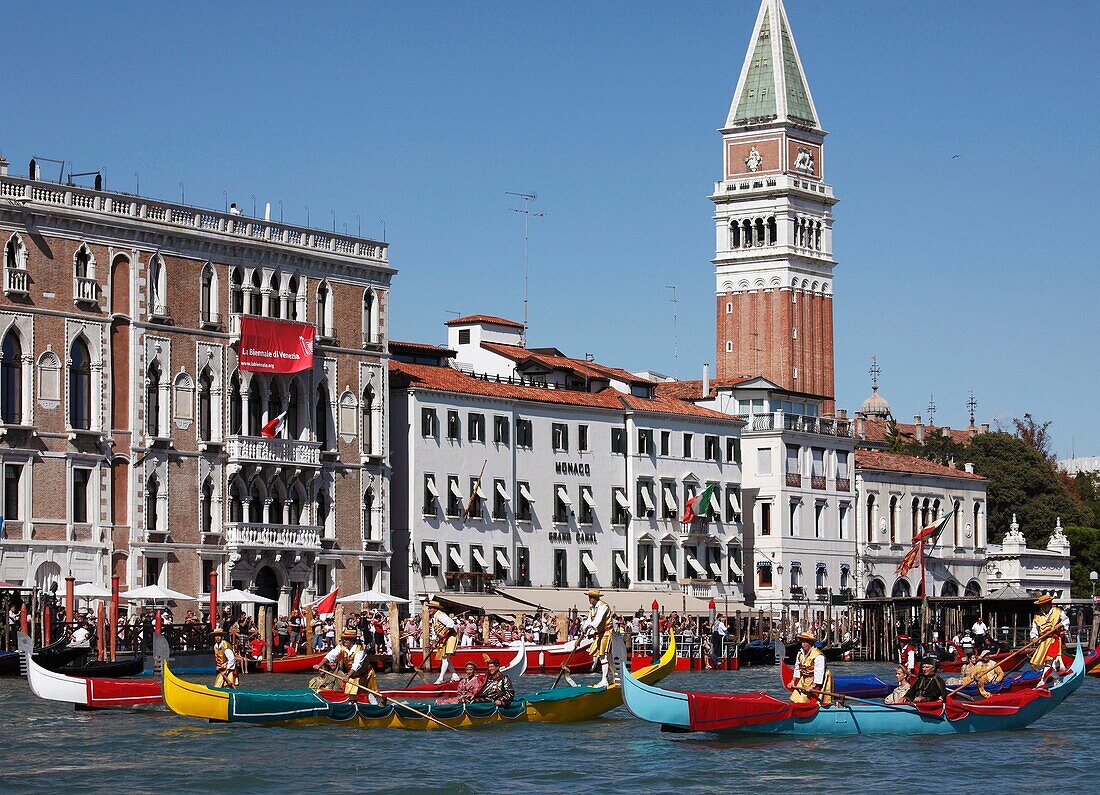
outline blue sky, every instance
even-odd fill
[[[679,375],[694,378],[714,356],[713,229],[708,194],[721,171],[720,135],[755,17],[757,2],[720,3],[50,4],[3,3],[7,31],[0,53],[5,111],[0,118],[0,149],[22,174],[31,153],[71,161],[77,171],[105,168],[108,188],[133,190],[138,171],[143,194],[179,199],[182,181],[188,203],[221,207],[223,190],[249,213],[253,194],[292,221],[331,226],[381,237],[383,219],[396,268],[391,331],[394,338],[441,342],[449,311],[522,317],[522,221],[505,191],[537,191],[530,249],[530,342],[626,367],[676,373],[670,283],[678,286]],[[938,423],[965,426],[968,389],[977,394],[979,421],[1005,421],[1026,411],[1050,420],[1059,453],[1100,454],[1097,308],[1100,229],[1091,188],[1100,183],[1097,151],[1100,3],[900,3],[787,1],[787,10],[827,138],[826,177],[836,188],[836,371],[839,405],[856,408],[869,391],[869,357],[878,355],[884,394],[901,420],[923,411],[934,393]]]

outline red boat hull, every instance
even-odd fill
[[[161,680],[155,679],[112,679],[86,678],[87,702],[85,706],[92,709],[133,706],[148,704],[158,704],[162,702]]]
[[[676,656],[674,671],[733,670],[739,670],[738,658],[734,657],[721,659],[717,667],[712,667],[709,661],[694,657],[684,657]],[[653,663],[652,656],[644,654],[635,654],[630,656],[630,670],[636,671]]]
[[[273,658],[272,663],[272,673],[291,673],[311,670],[324,659],[326,653],[289,656],[281,658]],[[252,662],[258,671],[264,672],[268,671],[266,659]]]
[[[594,661],[583,647],[571,655],[568,648],[563,648],[564,643],[552,646],[535,646],[526,648],[527,665],[526,674],[557,674],[567,662],[571,673],[587,673],[593,671]],[[506,663],[518,650],[513,647],[459,647],[452,656],[451,660],[456,669],[461,670],[467,662],[472,662],[480,669],[484,669],[488,658],[495,657]],[[415,649],[409,653],[410,661],[413,666],[419,668],[424,661],[423,650]],[[438,670],[440,663],[433,655],[429,670]]]

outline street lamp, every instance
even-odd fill
[[[1094,570],[1089,573],[1089,578],[1091,582],[1093,599],[1095,600],[1096,592],[1097,581],[1100,576],[1097,571]]]

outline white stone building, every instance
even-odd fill
[[[743,423],[736,418],[658,393],[652,381],[587,360],[568,357],[555,350],[520,347],[522,325],[498,318],[475,316],[449,321],[450,348],[392,343],[391,441],[394,466],[392,579],[397,592],[411,597],[444,591],[479,592],[490,584],[581,589],[591,587],[673,591],[698,598],[720,596],[741,602],[742,553],[739,437]],[[682,524],[686,501],[713,485],[708,519]]]
[[[1009,531],[999,545],[989,545],[988,550],[987,579],[990,590],[1011,587],[1021,589],[1033,595],[1050,594],[1060,599],[1069,597],[1071,584],[1070,569],[1070,546],[1059,519],[1045,549],[1029,548],[1014,515]]]

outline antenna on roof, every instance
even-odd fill
[[[674,353],[674,367],[677,380],[680,376],[679,359],[678,331],[677,314],[678,297],[677,299],[677,288],[673,285],[666,285],[666,289],[672,289],[672,295],[671,302],[673,309],[673,331]]]
[[[524,203],[524,209],[510,208],[513,212],[522,213],[524,217],[524,287],[523,310],[523,327],[521,335],[521,347],[526,347],[528,324],[528,257],[529,223],[530,217],[545,217],[546,213],[530,213],[529,203],[538,197],[535,193],[506,192],[506,194],[520,198]]]
[[[969,427],[974,428],[975,412],[977,405],[979,405],[974,396],[972,388],[969,392],[969,397],[966,405],[967,405],[969,412]]]
[[[928,422],[929,426],[934,426],[934,417],[937,407],[934,400],[934,395],[930,394],[930,399],[927,408],[929,420]]]

